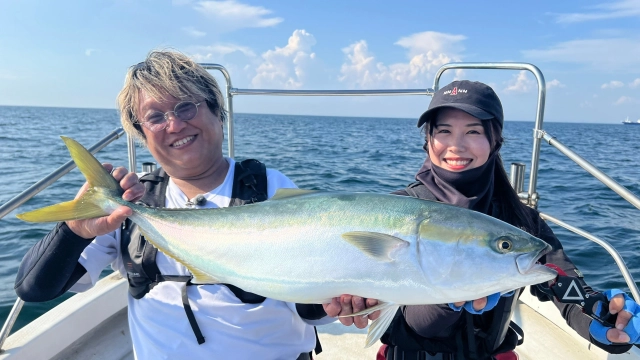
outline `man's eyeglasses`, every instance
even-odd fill
[[[173,111],[169,111],[164,113],[157,111],[150,114],[144,120],[140,120],[137,122],[155,133],[163,130],[169,125],[168,114],[173,113],[176,118],[182,121],[188,121],[193,119],[197,114],[199,105],[204,102],[196,103],[189,101],[179,102],[175,107]]]

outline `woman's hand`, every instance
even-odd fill
[[[629,321],[632,317],[631,313],[627,311],[623,311],[625,303],[625,297],[621,294],[617,294],[610,300],[609,307],[609,312],[612,314],[617,314],[615,328],[610,328],[607,332],[607,339],[612,342],[619,343],[627,343],[631,340],[628,334],[622,330],[628,325]]]
[[[484,310],[484,309],[487,304],[488,300],[487,296],[482,298],[478,299],[472,301],[472,306],[475,311],[479,311]],[[462,308],[465,304],[467,302],[461,301],[463,302],[457,302],[453,305],[457,308]]]
[[[109,215],[97,218],[80,220],[71,220],[66,222],[67,226],[77,235],[86,239],[92,239],[97,236],[109,233],[116,230],[125,219],[133,213],[129,207],[121,206]],[[124,200],[133,202],[138,200],[144,195],[145,189],[143,185],[139,183],[136,173],[130,173],[123,167],[117,167],[110,173],[119,183],[121,187],[125,190],[122,196]],[[85,183],[74,198],[77,199],[88,190],[89,184]],[[113,170],[112,164],[102,164],[107,171]]]
[[[617,314],[616,322],[613,327],[607,327],[595,320],[592,321],[590,327],[590,334],[596,340],[604,344],[619,343],[623,343],[640,344],[640,305],[637,303],[623,291],[615,289],[602,292],[609,301],[609,313],[613,314]],[[595,312],[597,314],[601,314],[601,304],[599,304]]]
[[[469,312],[473,314],[480,314],[486,311],[493,309],[498,303],[501,297],[506,297],[513,296],[515,292],[512,291],[504,294],[497,293],[481,298],[471,301],[466,301],[451,303],[449,303],[449,307],[455,311],[461,311],[463,308]]]
[[[339,297],[333,298],[331,303],[323,304],[323,307],[328,316],[332,317],[348,315],[359,312],[372,307],[378,304],[378,300],[374,299],[366,299],[361,297],[344,294]],[[365,316],[340,317],[339,320],[343,325],[348,326],[355,324],[357,328],[363,329],[368,325],[368,321],[377,319],[380,314],[379,310]]]

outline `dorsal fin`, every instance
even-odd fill
[[[290,188],[282,188],[277,190],[275,194],[270,200],[276,200],[300,196],[313,193],[318,192],[317,190],[309,190]]]

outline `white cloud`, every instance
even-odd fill
[[[289,39],[287,45],[282,48],[277,47],[273,50],[269,50],[261,55],[263,62],[256,68],[256,74],[252,80],[252,85],[259,88],[272,87],[290,89],[298,89],[302,87],[309,75],[311,67],[315,65],[316,54],[310,51],[316,43],[314,36],[304,30],[295,30]]]
[[[373,87],[378,80],[378,73],[379,69],[376,65],[374,56],[369,53],[366,41],[362,40],[350,45],[342,50],[347,56],[349,63],[344,63],[341,68],[342,77],[340,77],[340,81],[345,81],[352,84],[358,84],[362,87]]]
[[[627,96],[623,96],[618,99],[618,100],[614,102],[614,105],[621,105],[627,103],[631,103],[635,102],[633,98]]]
[[[614,69],[626,69],[640,66],[640,38],[604,38],[600,39],[595,39],[575,40],[558,43],[547,49],[540,49],[526,50],[522,51],[523,55],[528,58],[537,61],[562,62],[566,63],[583,64],[594,68],[611,70]]]
[[[579,13],[551,14],[556,17],[556,21],[559,23],[573,23],[589,21],[633,17],[640,17],[640,1],[636,0],[623,0],[615,2],[599,4],[591,7],[595,11]]]
[[[256,56],[254,52],[248,47],[234,44],[228,44],[221,43],[209,46],[197,46],[189,48],[186,52],[197,62],[222,62],[225,56],[234,53],[241,53],[250,58],[252,58]]]
[[[608,83],[602,84],[601,87],[603,89],[610,89],[619,88],[624,86],[624,83],[620,81],[614,80]]]
[[[629,87],[633,88],[638,87],[640,86],[640,78],[636,78],[633,82],[629,83]]]
[[[205,32],[198,30],[191,26],[187,27],[183,27],[182,30],[184,32],[188,35],[196,38],[205,36],[206,34]]]
[[[556,87],[562,88],[566,87],[566,86],[556,79],[554,79],[549,82],[546,83],[546,88],[549,89]]]
[[[348,60],[342,65],[339,80],[352,88],[378,88],[382,87],[401,88],[412,86],[422,87],[427,86],[427,82],[431,80],[436,70],[444,64],[453,61],[460,61],[464,48],[461,42],[467,38],[461,35],[455,35],[428,31],[430,32],[417,33],[400,39],[394,44],[404,47],[407,51],[408,62],[386,65],[381,62],[376,62],[375,57],[368,49],[367,41],[361,40],[342,49]]]
[[[456,69],[455,72],[454,79],[452,80],[463,80],[467,79],[466,73],[464,69]],[[489,86],[493,88],[493,86],[489,85]]]
[[[395,43],[409,50],[408,56],[411,58],[425,54],[430,52],[438,54],[458,54],[464,51],[464,46],[460,43],[467,38],[462,35],[455,35],[430,31],[418,33],[402,38]]]
[[[266,27],[275,26],[284,20],[278,17],[268,17],[273,12],[261,6],[254,6],[240,3],[234,0],[226,0],[224,1],[200,1],[195,4],[194,9],[210,19],[218,31],[231,31],[242,28],[259,27]]]
[[[515,74],[510,82],[509,80],[508,86],[504,89],[506,93],[507,92],[520,92],[524,93],[528,92],[532,89],[537,87],[536,83],[532,80],[530,78],[527,71],[523,70],[516,75]]]
[[[100,50],[96,49],[89,48],[85,50],[85,55],[89,57],[90,56],[94,53],[99,51]]]

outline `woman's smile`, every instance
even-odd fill
[[[459,169],[457,170],[462,170],[466,168],[469,164],[471,164],[473,160],[468,158],[450,157],[445,157],[443,160],[449,167]]]

